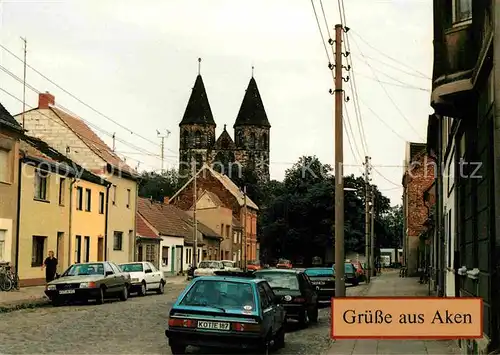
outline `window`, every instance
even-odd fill
[[[256,137],[255,133],[252,132],[250,135],[249,146],[251,149],[255,149],[256,147]]]
[[[10,167],[9,160],[10,152],[4,149],[0,149],[0,181],[5,182],[10,182],[10,172],[9,165]]]
[[[104,272],[107,273],[109,272],[114,273],[113,270],[110,265],[107,262],[103,264],[104,268]]]
[[[153,265],[150,261],[149,264],[149,265],[153,272],[155,272],[160,271],[155,267],[157,266]]]
[[[201,133],[200,131],[196,131],[195,134],[195,147],[200,147],[201,145]]]
[[[130,208],[131,202],[131,190],[129,189],[127,189],[127,203],[126,207],[129,208]]]
[[[0,261],[7,261],[5,260],[7,259],[5,254],[6,252],[5,247],[6,239],[6,230],[0,230]]]
[[[271,306],[268,296],[264,288],[262,283],[258,285],[258,290],[260,295],[260,299],[261,305],[262,310],[265,310]]]
[[[65,200],[65,186],[66,186],[65,182],[65,178],[60,178],[59,183],[59,205],[64,206]]]
[[[467,21],[472,19],[472,0],[453,0],[452,4],[453,8],[453,23],[458,23]]]
[[[115,264],[113,262],[109,262],[109,265],[114,273],[117,274],[121,273],[121,271],[119,267]]]
[[[448,172],[447,176],[448,186],[448,193],[449,195],[452,191],[454,187],[455,179],[455,156],[454,151],[451,155],[450,160],[448,164]]]
[[[91,210],[91,191],[90,189],[86,189],[86,205],[85,210],[88,212],[92,211]]]
[[[152,271],[151,266],[150,268],[149,264],[145,264],[144,272],[147,273],[151,273]]]
[[[189,255],[191,251],[192,250],[188,249],[186,251],[185,262],[186,264],[189,263]]]
[[[224,224],[221,224],[221,236],[224,237]]]
[[[146,261],[151,262],[149,263],[154,263],[156,258],[155,257],[155,250],[156,248],[154,244],[146,244]]]
[[[75,253],[75,262],[77,263],[81,263],[81,252],[82,248],[81,241],[82,243],[81,237],[80,235],[76,235],[75,240],[76,238]]]
[[[169,255],[169,247],[167,246],[163,246],[162,249],[162,265],[164,266],[168,265]]]
[[[76,203],[77,201],[76,209],[81,211],[82,209],[83,211],[83,188],[81,187],[77,187],[77,196]]]
[[[84,262],[89,262],[90,260],[90,238],[89,236],[85,236],[84,239],[85,251]]]
[[[119,231],[114,231],[113,250],[117,251],[122,250],[123,234],[123,232]]]
[[[228,225],[226,225],[226,238],[230,238],[230,226]]]
[[[45,252],[45,247],[46,237],[44,236],[33,236],[32,239],[32,261],[31,266],[34,267],[38,267],[43,265],[44,258]]]
[[[112,187],[112,204],[115,205],[116,205],[117,193],[117,187],[118,186],[114,185]]]
[[[266,150],[268,148],[268,144],[267,141],[268,143],[267,135],[268,134],[264,133],[261,138],[261,146],[263,150]]]
[[[103,192],[99,192],[99,214],[104,214],[104,208],[105,204],[104,197],[105,197]]]
[[[36,171],[35,180],[35,199],[43,200],[46,201],[47,199],[47,187],[48,173],[44,171],[38,170]]]

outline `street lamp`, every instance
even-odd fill
[[[339,238],[335,234],[335,248],[340,248],[341,251],[335,250],[335,267],[334,265],[335,271],[335,293],[336,297],[345,297],[345,272],[344,268],[345,260],[345,250],[344,248],[345,242],[343,238]],[[354,188],[344,187],[342,191],[352,191],[354,192],[358,190]],[[337,221],[334,222],[337,223]]]

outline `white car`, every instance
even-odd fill
[[[128,263],[124,263],[119,265],[122,271],[130,274],[131,284],[128,291],[131,293],[137,292],[140,296],[144,296],[147,292],[153,290],[160,294],[164,293],[165,280],[164,279],[163,272],[159,271],[151,262],[132,262]]]
[[[214,271],[226,270],[222,261],[208,260],[205,261],[201,261],[198,265],[198,268],[194,270],[193,276],[195,277],[202,276],[211,276],[215,275]]]
[[[235,261],[227,260],[222,260],[222,262],[224,266],[224,270],[231,271],[242,271],[241,269],[236,266],[236,262]]]

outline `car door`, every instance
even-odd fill
[[[273,330],[277,331],[278,330],[282,327],[284,322],[285,316],[285,311],[283,305],[277,302],[276,301],[276,295],[267,282],[262,283],[262,284],[270,302],[274,308]]]
[[[117,284],[116,278],[116,274],[109,263],[105,262],[103,263],[105,274],[106,275],[104,281],[107,289],[111,292],[115,292],[116,290],[116,282]]]
[[[115,290],[121,290],[125,283],[125,278],[124,274],[119,267],[115,264],[111,262],[109,262],[109,263],[115,274]]]
[[[276,311],[271,302],[270,302],[268,294],[266,292],[262,282],[257,285],[260,301],[260,305],[262,313],[262,327],[266,333],[272,328],[274,333],[278,330],[273,329],[274,320]]]
[[[303,293],[307,301],[307,303],[311,306],[315,306],[317,303],[317,296],[315,288],[312,284],[308,277],[303,273],[299,273],[301,274],[298,274],[299,280],[299,284],[303,290]]]
[[[145,280],[146,278],[147,287],[148,289],[152,289],[157,288],[160,281],[159,273],[156,270],[153,265],[152,266],[149,262],[145,262],[144,264]]]

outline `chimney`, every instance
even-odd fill
[[[164,196],[163,198],[163,202],[164,204],[168,204],[169,202],[169,197],[168,196]]]
[[[41,109],[45,109],[49,108],[49,105],[55,105],[55,97],[51,94],[48,92],[44,92],[46,93],[40,93],[39,96],[38,108]]]

